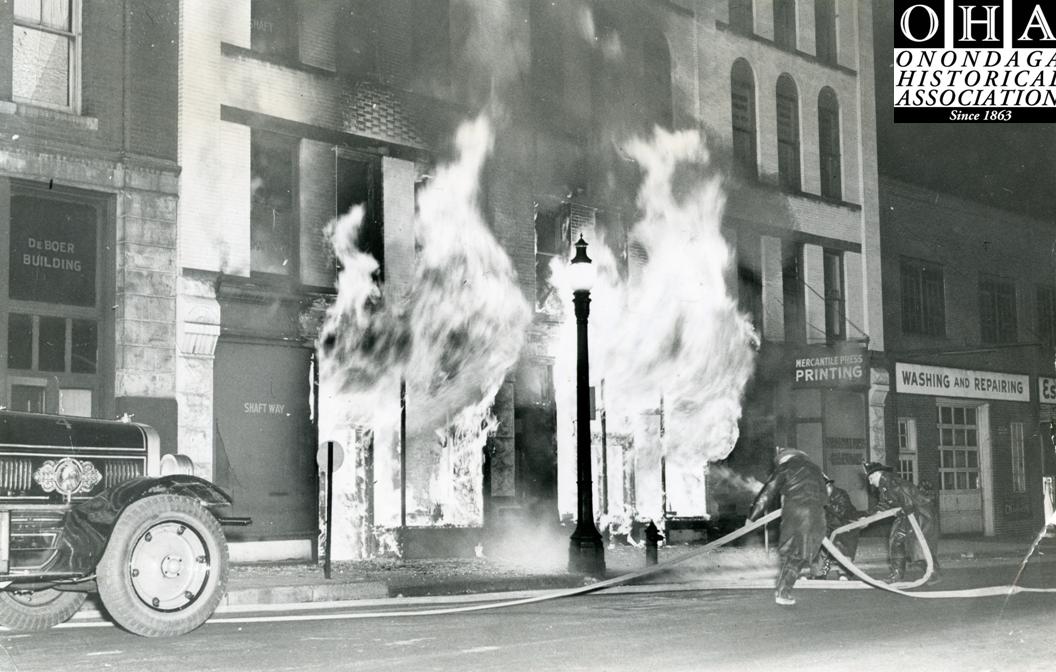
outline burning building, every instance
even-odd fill
[[[434,551],[467,552],[488,532],[536,521],[555,527],[576,510],[570,298],[563,268],[575,239],[583,234],[599,269],[591,326],[595,511],[613,527],[641,518],[698,520],[744,508],[729,469],[761,477],[775,442],[797,444],[861,499],[851,468],[883,446],[884,374],[870,365],[869,352],[883,348],[879,284],[870,4],[847,0],[528,0],[333,0],[151,0],[149,13],[127,10],[133,43],[123,105],[115,103],[118,84],[96,75],[103,52],[95,15],[72,21],[77,101],[61,109],[24,99],[32,62],[19,71],[4,150],[16,167],[26,151],[13,138],[42,118],[62,141],[99,150],[84,160],[143,155],[135,168],[112,168],[129,180],[129,208],[94,210],[116,227],[119,258],[100,242],[98,257],[121,278],[70,311],[22,319],[32,305],[5,296],[3,334],[42,333],[60,316],[73,355],[95,334],[98,369],[86,379],[70,363],[65,408],[107,415],[126,409],[161,428],[167,446],[235,495],[238,510],[255,521],[235,539],[235,558],[308,558],[318,551],[321,442],[337,442],[333,545],[338,558],[389,550],[396,529],[406,551],[428,537]],[[27,174],[35,190],[52,174],[66,186],[95,189],[110,177],[53,157]],[[36,393],[20,383],[41,365],[30,350],[29,368],[7,362],[3,399]],[[33,264],[76,262],[59,248],[24,252]],[[19,14],[11,34],[36,30]],[[91,401],[74,389],[83,382],[97,390]]]

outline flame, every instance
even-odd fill
[[[668,132],[658,128],[651,140],[633,139],[623,149],[644,171],[637,202],[642,216],[629,233],[630,247],[639,250],[645,263],[623,276],[616,259],[596,230],[590,249],[599,276],[591,295],[590,337],[591,385],[604,381],[608,432],[631,432],[634,438],[638,514],[660,521],[666,511],[684,515],[706,515],[705,479],[708,462],[727,457],[737,440],[743,390],[753,370],[758,339],[747,317],[740,313],[725,284],[732,254],[720,231],[724,196],[700,136],[696,131]],[[555,352],[559,408],[574,409],[575,352],[574,319],[568,316],[563,337]],[[570,415],[559,417],[559,459],[564,473],[575,474],[574,430]],[[574,477],[559,494],[559,506],[563,512],[575,511]],[[557,263],[553,269],[556,285],[567,284],[566,266]],[[566,285],[560,296],[572,296]]]
[[[402,380],[406,386],[408,523],[481,524],[482,498],[480,478],[484,442],[497,423],[490,412],[497,391],[518,357],[530,316],[510,260],[489,230],[477,206],[479,173],[493,142],[490,126],[483,117],[463,125],[456,134],[457,158],[437,169],[434,179],[420,191],[414,230],[416,255],[411,283],[401,295],[400,288],[383,288],[378,278],[378,262],[354,246],[364,211],[358,206],[331,225],[331,242],[342,267],[338,280],[338,298],[328,311],[319,344],[321,402],[326,398],[329,414],[320,413],[321,435],[349,435],[351,427],[369,427],[374,441],[374,520],[383,526],[399,523],[399,388]],[[348,513],[361,516],[366,488],[361,488]],[[353,537],[349,544],[355,549],[363,542]],[[352,441],[362,453],[363,441]]]

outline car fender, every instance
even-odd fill
[[[58,540],[58,552],[48,568],[49,572],[66,572],[90,575],[101,558],[117,521],[121,514],[130,504],[150,496],[169,494],[183,496],[199,501],[208,508],[229,506],[232,502],[231,497],[219,487],[202,478],[183,474],[173,474],[157,477],[136,477],[102,491],[89,499],[76,503],[66,515],[63,527]]]

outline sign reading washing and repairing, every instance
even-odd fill
[[[868,353],[864,346],[857,344],[844,344],[836,347],[822,346],[810,347],[797,351],[792,357],[793,371],[793,386],[799,388],[868,387]]]
[[[997,372],[977,371],[897,362],[895,366],[896,391],[901,393],[1026,402],[1030,402],[1029,376]]]

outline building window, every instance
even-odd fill
[[[556,258],[565,261],[570,257],[571,241],[571,218],[568,203],[563,203],[552,207],[545,207],[537,204],[535,218],[536,246],[536,309],[543,312],[556,299],[555,288],[552,279],[551,264]]]
[[[908,334],[918,334],[941,337],[945,335],[944,291],[943,270],[940,265],[928,262],[903,258],[901,262],[901,308],[902,332]]]
[[[837,64],[837,36],[835,0],[815,0],[815,23],[816,55],[819,61],[833,65]]]
[[[774,39],[776,44],[785,49],[796,50],[796,0],[774,0],[773,6],[774,18]]]
[[[731,103],[733,156],[737,168],[752,177],[757,176],[756,115],[754,78],[750,66],[741,58],[734,63],[731,73]]]
[[[297,236],[295,191],[299,141],[295,138],[257,129],[251,129],[251,271],[270,274],[295,275],[295,243]]]
[[[1050,348],[1056,347],[1056,289],[1051,286],[1037,286],[1037,323],[1038,337],[1043,344]]]
[[[1019,422],[1012,422],[1010,426],[1013,492],[1016,493],[1026,493],[1026,481],[1023,424]]]
[[[750,34],[754,32],[753,5],[753,0],[729,0],[729,23],[730,27],[737,31]]]
[[[79,0],[15,0],[13,10],[12,96],[15,100],[45,106],[77,111],[79,35]]]
[[[376,158],[339,149],[336,158],[335,183],[337,215],[344,215],[357,205],[364,207],[363,218],[359,228],[356,243],[357,249],[370,255],[378,262],[379,267],[377,281],[384,280],[385,261],[383,224],[381,214],[379,186],[381,182],[380,164]]]
[[[538,102],[542,105],[542,110],[551,114],[563,111],[566,104],[565,89],[565,43],[563,29],[563,23],[558,4],[543,0],[532,0],[529,8],[532,89]]]
[[[993,344],[1015,343],[1017,336],[1016,309],[1016,299],[1013,281],[992,277],[982,277],[979,283],[981,338],[983,343]]]
[[[761,240],[759,236],[744,236],[738,236],[738,247],[737,251],[738,265],[738,297],[741,310],[750,317],[757,331],[761,333],[763,312],[761,261]]]
[[[969,407],[938,405],[939,421],[938,426],[940,438],[940,485],[943,490],[979,490],[978,432],[975,408]]]
[[[826,250],[823,257],[824,275],[825,319],[826,337],[829,342],[846,339],[845,320],[845,300],[843,254],[839,252]]]
[[[918,483],[917,442],[917,435],[915,419],[903,417],[898,419],[898,443],[899,447],[898,466],[898,476],[904,480],[914,483]]]
[[[776,96],[779,183],[782,187],[794,191],[799,191],[801,187],[800,174],[800,161],[798,96],[795,84],[788,74],[783,74],[778,78]]]
[[[804,305],[804,286],[802,272],[802,260],[803,248],[801,244],[790,241],[782,241],[782,286],[783,292],[785,341],[791,343],[801,343],[805,340],[806,332],[806,327]]]
[[[647,109],[647,119],[649,123],[670,129],[673,124],[673,110],[671,76],[671,62],[669,49],[666,40],[662,34],[649,34],[643,44],[643,76],[641,98]]]
[[[0,404],[16,410],[90,416],[103,410],[98,404],[104,370],[100,357],[102,314],[107,301],[102,298],[99,274],[102,204],[42,187],[16,184],[11,195],[9,228],[3,233],[10,242],[9,270],[0,275],[0,344],[6,348],[6,357],[0,363]]]
[[[842,199],[842,189],[840,141],[840,115],[838,101],[832,88],[824,87],[819,94],[818,104],[819,146],[821,186],[821,196],[837,200]]]
[[[450,75],[450,23],[449,0],[416,0],[412,17],[412,62],[414,70],[413,77],[425,87],[437,91],[445,90],[449,83]]]
[[[261,54],[284,60],[299,61],[298,44],[298,24],[297,3],[289,0],[251,0],[251,49]]]

